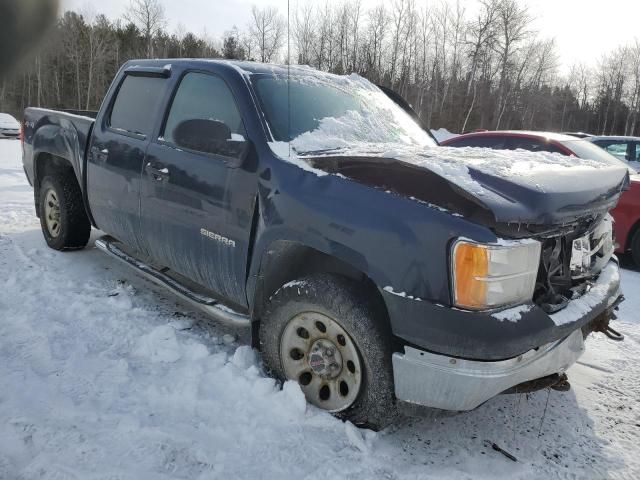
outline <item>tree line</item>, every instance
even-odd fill
[[[289,20],[274,7],[252,8],[249,24],[231,29],[219,38],[187,31],[182,25],[170,33],[160,0],[132,0],[125,16],[112,20],[103,15],[87,15],[72,11],[64,12],[42,46],[13,76],[0,82],[0,110],[19,114],[25,106],[96,110],[120,64],[133,58],[221,58],[304,64],[340,75],[355,72],[402,95],[430,128],[444,127],[456,132],[484,129],[524,129],[640,135],[640,40],[607,53],[593,66],[577,64],[561,75],[554,39],[541,37],[534,27],[535,21],[522,0],[480,0],[472,12],[460,1],[427,6],[414,0],[393,0],[365,9],[360,0],[326,3],[300,2],[291,10]]]

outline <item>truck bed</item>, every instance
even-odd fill
[[[33,183],[35,172],[35,159],[42,154],[48,154],[68,159],[71,163],[78,179],[80,185],[83,185],[82,179],[84,171],[86,152],[97,112],[72,110],[54,110],[42,108],[26,108],[23,123],[24,133],[24,151],[23,158],[24,168],[29,180]],[[34,144],[34,134],[38,130],[37,143]]]

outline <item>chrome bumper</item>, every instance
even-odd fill
[[[463,411],[474,409],[489,399],[515,385],[556,373],[563,372],[577,360],[584,351],[583,336],[580,328],[564,339],[545,345],[536,350],[531,350],[515,358],[506,360],[485,362],[452,358],[423,351],[410,347],[405,347],[405,354],[393,353],[393,367],[395,383],[395,393],[398,399],[408,402],[441,409]]]
[[[475,408],[494,396],[519,384],[564,371],[576,361],[584,351],[582,327],[577,327],[568,337],[540,346],[509,360],[495,361],[467,360],[436,354],[406,346],[403,353],[394,353],[392,358],[396,398],[407,402],[446,410],[467,411]],[[621,294],[619,268],[615,257],[601,271],[597,279],[583,296],[571,301],[563,310],[548,317],[559,327],[580,321],[587,314],[602,313],[613,307]]]

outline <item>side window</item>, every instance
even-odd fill
[[[600,141],[596,142],[596,144],[604,149],[609,153],[621,159],[625,160],[629,160],[628,153],[628,146],[627,142]]]
[[[155,112],[167,80],[160,77],[139,76],[127,75],[119,89],[110,114],[109,127],[116,129],[147,136],[151,133],[155,116]]]
[[[462,147],[469,147],[484,148],[501,149],[505,148],[505,140],[503,137],[493,136],[477,136],[475,137],[461,138],[458,140],[454,140],[449,146]]]
[[[241,117],[231,92],[222,79],[214,75],[193,72],[186,75],[181,81],[170,108],[165,125],[163,136],[164,141],[171,143],[179,147],[205,153],[237,158],[244,152],[246,134]]]
[[[512,137],[508,139],[506,148],[514,150],[517,149],[521,149],[534,152],[538,152],[542,151],[546,152],[566,154],[556,146],[549,142],[541,139],[521,137]]]
[[[635,158],[634,156],[635,161],[640,162],[640,142],[636,142],[634,143],[635,149]]]

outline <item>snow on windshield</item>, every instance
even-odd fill
[[[291,145],[297,153],[314,152],[349,147],[355,142],[395,144],[403,146],[433,147],[436,143],[414,120],[374,85],[356,74],[345,76],[317,73],[304,75],[298,74],[291,77],[288,84],[286,75],[256,75],[251,78],[259,97],[272,135],[276,141],[291,141]]]

